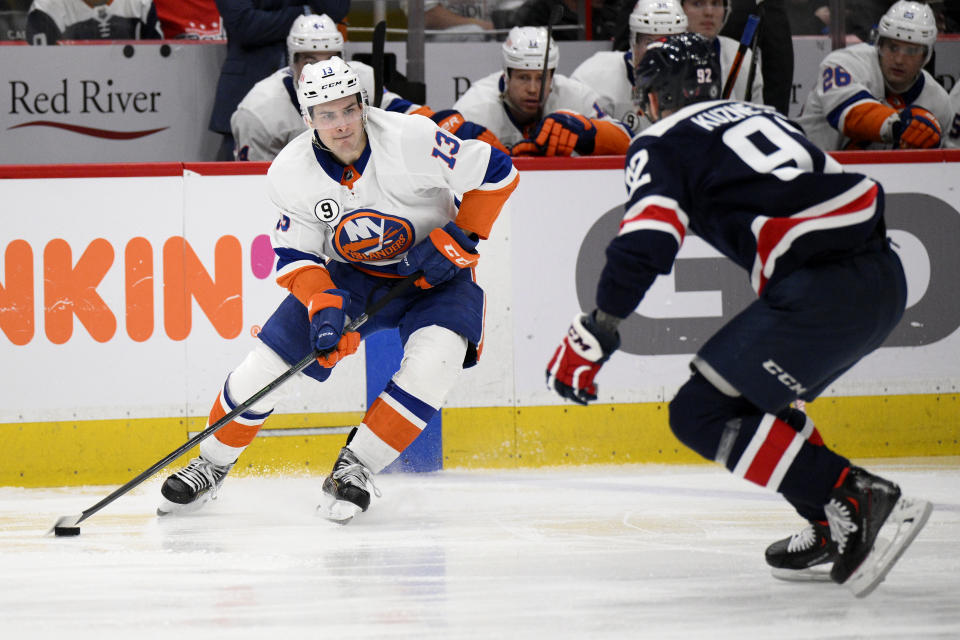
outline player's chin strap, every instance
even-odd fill
[[[314,129],[313,134],[313,144],[322,150],[329,152],[331,151],[322,141],[319,136],[318,130]]]

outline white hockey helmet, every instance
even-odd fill
[[[877,37],[893,39],[922,45],[926,47],[926,58],[924,63],[929,62],[937,36],[936,19],[930,7],[925,3],[908,0],[900,0],[891,6],[887,12],[880,18],[877,30]]]
[[[335,56],[325,61],[306,64],[301,72],[297,87],[297,94],[303,116],[308,128],[313,126],[310,107],[356,94],[358,102],[362,107],[363,120],[365,125],[368,100],[357,73],[340,57]]]
[[[543,27],[533,27],[527,26],[512,28],[502,46],[504,69],[516,69],[543,70],[544,56],[548,54],[547,69],[556,70],[560,53],[552,36],[549,41],[549,54],[545,51],[547,43],[547,29]]]
[[[317,51],[342,52],[344,47],[344,39],[333,20],[325,14],[318,15],[304,15],[297,17],[292,26],[287,37],[288,63],[292,65],[296,53]]]
[[[688,25],[688,19],[678,0],[638,0],[629,18],[629,28],[634,40],[637,34],[654,35],[666,35],[686,32]]]

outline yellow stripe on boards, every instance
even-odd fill
[[[509,468],[580,464],[649,463],[693,463],[706,461],[680,443],[669,430],[667,403],[595,405],[587,407],[568,405],[512,408],[446,409],[443,414],[443,442],[444,464],[446,468]],[[937,456],[960,456],[960,395],[917,395],[822,398],[807,404],[807,410],[829,447],[850,458]]]
[[[707,462],[678,442],[669,430],[666,403],[578,405],[444,409],[442,435],[445,468],[514,468],[564,465],[636,463],[686,464]],[[206,425],[203,417],[0,424],[0,486],[26,487],[113,484],[123,484],[178,447]],[[853,459],[960,455],[960,395],[916,395],[821,398],[806,407],[829,448]],[[291,436],[255,438],[234,473],[302,473],[325,476],[345,441],[344,428],[360,423],[362,412],[325,414],[288,414],[271,416],[264,428],[274,431],[290,430]],[[169,467],[176,469],[197,453],[195,448]],[[331,434],[313,435],[316,428],[330,427]]]
[[[125,483],[186,442],[192,433],[203,431],[206,417],[116,420],[66,421],[0,424],[0,486],[32,487],[113,484]],[[296,472],[321,474],[328,472],[346,438],[340,427],[356,425],[362,418],[363,412],[272,415],[265,426],[273,430],[331,427],[331,435],[256,438],[247,450],[234,473],[254,472]],[[178,468],[198,453],[195,448],[168,466],[170,471]]]

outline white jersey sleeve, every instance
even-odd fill
[[[945,146],[951,148],[960,148],[960,81],[955,83],[949,95],[950,104],[950,108],[952,115],[947,123],[942,123],[945,140]]]

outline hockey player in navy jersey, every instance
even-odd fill
[[[803,531],[770,546],[765,555],[779,577],[809,579],[820,565],[831,563],[830,578],[863,597],[876,587],[925,523],[932,508],[929,502],[902,497],[898,485],[869,473],[827,447],[809,417],[790,404],[797,399],[812,400],[857,361],[878,347],[898,322],[905,308],[906,286],[902,265],[886,239],[881,185],[860,174],[847,173],[774,109],[749,103],[715,100],[720,94],[719,68],[704,39],[696,34],[678,34],[651,44],[635,70],[641,108],[655,123],[631,142],[624,171],[628,198],[619,233],[609,244],[593,311],[576,317],[548,365],[547,384],[565,398],[584,404],[597,398],[596,373],[619,346],[618,324],[632,313],[658,275],[668,274],[687,232],[694,232],[746,271],[759,298],[710,338],[692,360],[692,375],[670,403],[670,427],[678,439],[696,452],[748,480],[782,494],[809,523]],[[881,527],[889,542],[877,538]]]
[[[272,164],[267,176],[269,195],[278,211],[272,241],[278,258],[276,281],[290,293],[261,328],[257,345],[225,381],[209,415],[212,424],[312,352],[323,353],[303,374],[323,383],[340,360],[354,353],[365,336],[383,329],[398,328],[405,351],[400,367],[350,435],[322,488],[325,498],[320,511],[333,521],[346,522],[370,505],[370,476],[388,466],[413,441],[440,408],[462,369],[476,364],[482,347],[485,294],[474,280],[478,240],[485,239],[519,179],[510,157],[482,141],[459,139],[427,119],[369,107],[357,73],[338,56],[328,60],[304,66],[296,89],[308,129],[284,147]],[[229,471],[273,410],[277,398],[269,394],[200,444],[200,455],[164,481],[159,514],[195,509],[215,496]],[[421,272],[415,288],[396,297],[356,331],[344,331],[349,322],[403,277]]]

